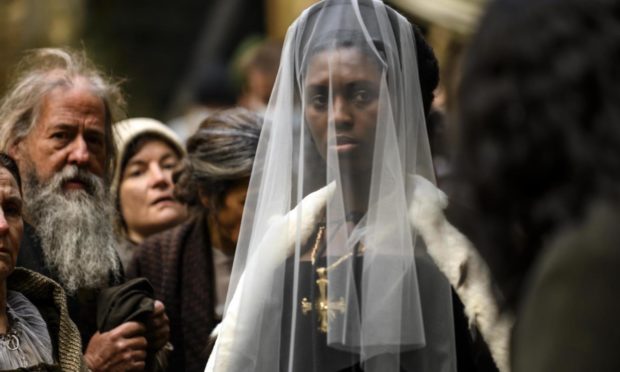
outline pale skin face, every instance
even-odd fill
[[[0,279],[4,282],[13,270],[15,266],[18,253],[23,232],[22,207],[22,200],[17,182],[11,173],[7,169],[0,167]]]
[[[213,245],[227,254],[233,255],[239,236],[243,211],[248,188],[249,180],[245,179],[234,184],[226,191],[218,210],[209,213],[209,229]],[[206,207],[210,207],[208,196],[201,196],[201,203]]]
[[[57,87],[43,98],[40,114],[30,133],[23,139],[15,144],[10,150],[11,155],[16,159],[21,169],[35,170],[39,182],[43,183],[49,180],[67,165],[75,165],[99,177],[103,177],[105,173],[105,162],[107,154],[105,135],[105,108],[103,100],[92,93],[84,82],[79,82],[71,87]],[[71,180],[62,185],[65,191],[84,189],[84,185],[76,180]]]
[[[332,96],[332,116],[336,137],[335,149],[341,160],[347,160],[352,169],[368,170],[372,158],[377,115],[381,73],[376,64],[366,55],[354,48],[341,48],[334,50],[320,52],[313,56],[307,70],[304,86],[305,118],[320,155],[325,159],[328,147],[329,95],[331,88]]]
[[[158,140],[153,140],[144,144],[138,152],[130,159],[122,172],[119,193],[121,212],[126,225],[129,238],[136,243],[140,243],[148,236],[184,221],[187,215],[186,207],[174,199],[173,194],[174,187],[172,180],[172,175],[180,160],[176,152],[165,142]]]

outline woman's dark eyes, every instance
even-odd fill
[[[359,104],[364,104],[368,103],[371,99],[371,97],[370,93],[366,90],[360,90],[355,92],[354,93],[352,99],[354,103]]]
[[[130,170],[128,173],[128,177],[137,177],[143,174],[145,172],[141,169],[135,168],[137,169]]]
[[[163,168],[161,169],[168,169],[166,170],[175,169],[177,167],[178,163],[176,162],[166,162],[168,163],[163,163],[161,167]]]
[[[327,96],[322,94],[318,94],[311,97],[311,101],[312,105],[316,108],[325,108],[327,105]]]
[[[362,107],[372,102],[377,96],[376,89],[366,86],[369,84],[353,84],[342,91],[336,91],[331,94],[335,97],[340,94],[344,95],[346,101],[358,107]],[[326,110],[329,103],[329,93],[318,89],[309,93],[309,104],[314,108],[320,110]]]

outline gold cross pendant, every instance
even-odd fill
[[[338,301],[330,302],[327,298],[327,288],[328,284],[327,273],[327,268],[317,268],[316,270],[318,277],[316,283],[319,290],[319,298],[315,301],[314,308],[318,313],[319,326],[318,329],[323,333],[327,333],[329,320],[333,320],[338,313],[343,314],[346,310],[346,305],[343,297],[340,297]],[[304,297],[301,302],[302,313],[305,315],[313,310],[313,305],[308,299]]]

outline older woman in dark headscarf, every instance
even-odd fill
[[[165,303],[171,326],[171,339],[174,349],[170,362],[169,371],[202,371],[207,360],[207,340],[210,332],[222,316],[249,180],[262,122],[259,116],[244,109],[230,109],[212,115],[203,122],[197,132],[188,139],[185,168],[178,178],[177,190],[178,198],[192,206],[194,217],[189,221],[173,229],[149,238],[137,249],[135,259],[129,270],[129,276],[143,276],[149,279],[155,289],[156,297]]]
[[[23,268],[14,268],[23,232],[21,180],[17,166],[13,159],[4,153],[0,153],[0,342],[0,370],[50,370],[79,371],[85,368],[82,358],[80,336],[73,322],[69,319],[64,291],[58,284],[39,274]]]

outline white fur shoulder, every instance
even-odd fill
[[[446,220],[443,210],[448,206],[448,197],[433,184],[422,177],[415,175],[413,180],[415,189],[412,203],[409,209],[409,215],[412,225],[421,235],[427,247],[428,252],[438,267],[446,276],[462,301],[470,324],[477,327],[488,345],[494,361],[501,372],[509,372],[509,340],[513,322],[511,317],[501,314],[492,293],[490,272],[486,264],[468,239]]]

